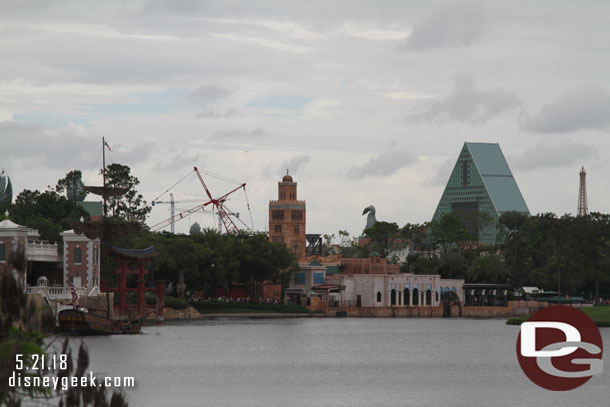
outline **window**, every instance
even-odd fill
[[[298,227],[294,227],[294,234],[299,234],[299,227],[297,226]]]
[[[467,187],[468,185],[468,161],[464,160],[462,163],[462,185],[463,187]]]
[[[282,210],[273,210],[272,213],[272,220],[284,220],[284,211]]]
[[[274,225],[274,232],[282,232],[282,225]]]
[[[292,211],[291,214],[291,220],[294,221],[302,221],[303,219],[303,212],[301,211]]]
[[[0,261],[4,262],[5,260],[6,262],[6,247],[4,243],[0,243]]]
[[[295,284],[300,285],[304,285],[306,280],[306,277],[304,272],[300,272],[296,274]]]
[[[294,193],[290,193],[290,199],[292,200],[296,199],[296,197]]]
[[[377,295],[377,302],[381,302],[382,299],[381,292],[378,292]]]
[[[76,247],[74,250],[74,264],[81,264],[82,258],[82,252],[80,247]]]

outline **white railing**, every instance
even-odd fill
[[[25,290],[25,294],[38,294],[43,296],[45,295],[52,299],[71,299],[71,292],[69,287],[55,287],[33,286],[28,286]],[[82,288],[76,288],[76,291],[79,297],[88,297],[88,292],[87,288],[80,287]]]

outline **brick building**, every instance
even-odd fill
[[[343,274],[398,274],[400,271],[400,265],[388,263],[386,258],[383,258],[377,255],[373,255],[367,258],[345,258],[341,259],[341,266]]]
[[[305,258],[306,244],[306,202],[297,200],[297,183],[293,181],[293,178],[287,173],[278,184],[278,199],[269,201],[269,240],[273,242],[279,242],[283,243],[294,252],[295,256],[299,259]]]
[[[76,288],[83,287],[91,288],[95,286],[99,286],[100,268],[100,239],[90,240],[84,235],[78,235],[72,230],[61,233],[64,243],[63,263],[64,279],[66,283],[72,282]]]

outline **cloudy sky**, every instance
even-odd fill
[[[588,171],[589,209],[609,213],[610,46],[607,21],[610,5],[607,1],[500,1],[496,2],[364,1],[214,1],[192,0],[91,2],[73,1],[1,1],[0,6],[0,162],[12,179],[15,194],[24,189],[43,189],[73,169],[81,169],[88,184],[96,183],[102,135],[113,149],[107,160],[130,166],[146,199],[170,200],[165,191],[186,176],[172,191],[177,200],[203,199],[203,188],[191,172],[193,166],[246,184],[255,229],[266,230],[268,200],[277,197],[277,183],[288,168],[299,185],[299,198],[307,201],[307,233],[335,233],[342,228],[358,236],[366,222],[361,210],[373,203],[379,219],[403,224],[430,220],[464,141],[500,143],[531,212],[575,213],[577,205],[578,173],[582,164]],[[234,184],[203,174],[215,196],[231,190]],[[212,216],[201,214],[176,224],[177,231],[186,232],[191,222],[212,226]],[[238,192],[227,204],[232,211],[245,213],[245,196]],[[169,217],[168,204],[154,207],[150,225]]]

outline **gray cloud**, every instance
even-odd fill
[[[461,74],[455,76],[453,90],[446,98],[427,103],[422,103],[417,110],[410,113],[407,117],[407,121],[416,122],[426,121],[442,123],[452,121],[457,121],[475,123],[483,122],[505,111],[510,110],[520,105],[521,101],[516,94],[502,89],[484,90],[477,88],[474,78],[471,74]]]
[[[199,162],[202,161],[202,156],[198,153],[186,151],[177,151],[173,150],[163,154],[161,159],[157,160],[155,167],[156,170],[164,172],[168,171],[172,171],[180,169],[187,167],[192,167]]]
[[[486,16],[485,10],[477,5],[471,4],[453,3],[455,4],[444,5],[430,10],[416,21],[410,35],[402,45],[400,49],[417,51],[445,47],[457,47],[470,45],[481,37],[485,30]]]
[[[0,122],[0,139],[4,141],[0,152],[0,161],[5,162],[11,162],[16,166],[28,162],[32,162],[52,168],[65,170],[80,169],[84,172],[91,168],[95,163],[101,148],[101,140],[93,137],[80,135],[78,128],[71,126],[66,126],[59,128],[46,128],[40,125],[26,124],[15,122]],[[146,160],[154,150],[154,145],[149,142],[144,142],[131,146],[109,142],[114,152],[109,153],[109,162],[117,162],[129,165],[135,162]]]
[[[455,164],[456,158],[450,158],[437,167],[437,173],[425,180],[423,185],[445,186],[447,183]]]
[[[292,173],[297,173],[300,168],[311,161],[311,157],[306,155],[301,155],[299,156],[295,156],[290,159],[286,161],[282,164],[281,169],[288,169]]]
[[[196,117],[227,117],[239,114],[234,108],[227,109],[221,109],[219,106],[219,102],[228,98],[233,92],[229,89],[211,85],[203,85],[194,89],[185,95],[184,99],[187,104],[198,110]]]
[[[207,139],[217,141],[231,139],[237,140],[241,140],[258,139],[265,138],[270,135],[259,127],[249,131],[241,130],[220,130],[213,133],[214,134]]]
[[[512,158],[511,162],[516,169],[525,170],[529,170],[545,168],[563,167],[580,164],[585,160],[596,156],[596,149],[589,146],[578,143],[570,143],[555,145],[548,143],[544,144],[538,144],[532,148],[517,155]]]
[[[585,129],[604,129],[610,125],[610,97],[607,91],[601,86],[592,84],[585,84],[571,89],[543,107],[540,111],[532,116],[528,116],[522,123],[522,128],[532,131],[544,133],[555,133],[570,132]]]
[[[298,156],[294,156],[288,160],[286,160],[278,167],[271,165],[266,165],[261,171],[261,178],[264,179],[274,178],[278,176],[278,174],[285,174],[287,169],[293,174],[297,173],[299,169],[311,161],[311,157],[306,155],[300,155]]]
[[[351,177],[355,178],[374,177],[382,177],[392,175],[400,169],[417,163],[419,160],[416,156],[404,150],[396,150],[382,153],[375,157],[370,158],[368,162],[360,166],[351,167],[347,174]]]

